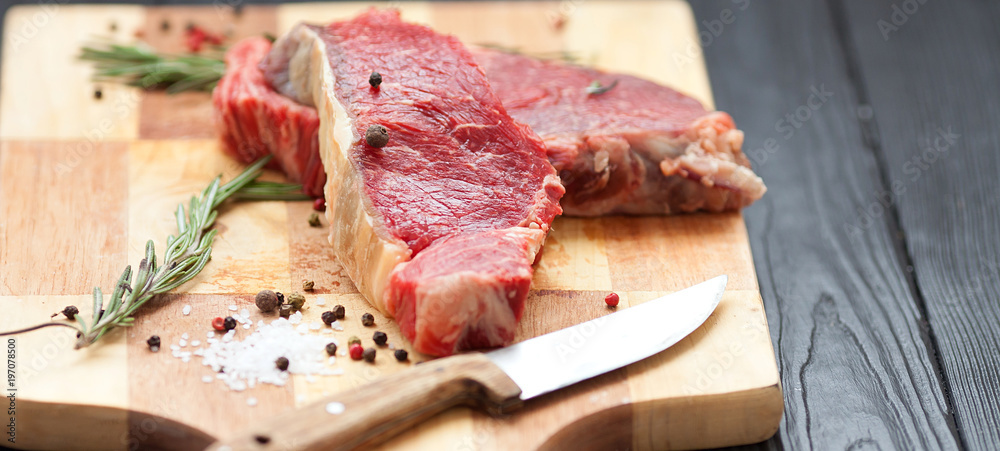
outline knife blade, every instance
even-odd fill
[[[451,407],[458,405],[475,405],[492,412],[509,412],[528,400],[641,360],[667,349],[700,327],[710,316],[721,300],[728,278],[723,275],[648,302],[487,353],[471,353],[434,360],[373,381],[356,389],[336,394],[302,408],[264,419],[228,440],[217,442],[208,447],[214,450],[348,450],[376,445]]]

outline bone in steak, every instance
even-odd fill
[[[396,316],[402,330],[420,352],[443,356],[461,349],[501,346],[510,342],[521,314],[532,272],[531,265],[555,216],[561,212],[558,201],[564,191],[537,135],[508,115],[468,50],[458,40],[400,20],[397,12],[371,10],[354,19],[321,27],[299,25],[276,43],[261,65],[270,84],[300,103],[317,106],[319,120],[319,149],[328,179],[325,189],[331,243],[339,260],[362,294],[383,313]],[[385,147],[373,147],[364,140],[367,128],[376,124],[388,128],[389,140]],[[378,89],[369,86],[369,74],[376,69],[384,78]]]

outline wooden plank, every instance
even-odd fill
[[[128,156],[126,145],[119,143],[5,141],[0,144],[0,218],[4,219],[0,232],[0,261],[4,262],[0,275],[0,295],[89,294],[96,285],[109,290],[125,266],[127,230]]]
[[[773,2],[693,1],[719,107],[730,112],[747,135],[744,149],[770,188],[763,200],[744,211],[786,395],[785,419],[773,446],[794,449],[817,447],[846,449],[853,447],[955,449],[959,447],[928,337],[922,332],[924,319],[894,243],[894,230],[886,217],[875,218],[865,233],[855,238],[844,233],[843,222],[871,203],[871,193],[882,189],[876,156],[868,149],[857,116],[861,105],[827,6],[821,2]],[[874,21],[859,21],[857,27],[874,26]]]
[[[844,5],[844,22],[849,25],[848,57],[856,61],[863,99],[875,113],[863,123],[870,136],[867,145],[881,156],[884,193],[891,191],[891,198],[876,192],[864,198],[866,213],[849,216],[850,223],[863,224],[869,215],[878,216],[878,205],[888,198],[885,215],[897,220],[911,273],[930,328],[929,337],[937,347],[962,444],[969,449],[994,450],[1000,441],[1000,329],[995,318],[1000,317],[1000,242],[997,238],[999,221],[1000,161],[996,143],[1000,141],[997,75],[1000,71],[1000,29],[996,26],[1000,8],[995,2],[949,4],[846,1]],[[864,237],[871,233],[862,227],[859,231]]]

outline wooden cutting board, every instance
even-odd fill
[[[161,245],[174,228],[171,211],[219,173],[233,176],[241,167],[220,154],[214,139],[208,95],[192,93],[170,96],[89,81],[91,69],[73,59],[81,44],[105,37],[129,42],[138,35],[162,50],[182,51],[184,26],[190,22],[235,38],[265,32],[277,34],[299,21],[323,22],[351,16],[368,5],[355,3],[289,5],[235,9],[220,1],[209,7],[72,6],[51,4],[13,7],[5,18],[0,105],[0,329],[7,330],[44,321],[66,305],[75,304],[87,315],[93,285],[108,293],[125,264],[137,264],[147,238]],[[649,359],[528,403],[524,410],[502,419],[464,408],[453,409],[387,443],[384,449],[473,450],[546,449],[654,449],[711,447],[763,441],[776,431],[783,409],[782,394],[743,219],[739,213],[637,218],[557,219],[536,272],[533,289],[518,335],[518,341],[609,313],[602,300],[609,291],[620,293],[624,309],[720,274],[729,275],[728,290],[715,314],[699,330],[672,348]],[[142,310],[135,327],[109,335],[100,346],[74,352],[71,331],[51,328],[16,337],[16,444],[3,444],[28,449],[193,448],[209,436],[224,437],[250,422],[409,367],[382,352],[374,365],[342,358],[334,365],[346,374],[310,381],[298,375],[285,387],[260,386],[244,392],[227,391],[222,384],[201,382],[211,371],[195,361],[183,364],[166,350],[151,354],[143,342],[154,333],[171,345],[186,331],[194,339],[205,337],[211,317],[227,315],[229,304],[248,308],[260,319],[251,298],[259,289],[296,290],[302,279],[314,279],[317,290],[307,295],[306,322],[319,321],[318,299],[347,306],[346,330],[332,334],[342,342],[356,333],[369,343],[372,331],[359,325],[360,313],[371,310],[343,274],[326,244],[325,231],[306,225],[311,203],[255,202],[224,207],[212,261],[198,278]],[[567,1],[556,3],[399,3],[405,18],[456,35],[469,44],[494,43],[534,53],[567,52],[585,63],[635,74],[670,84],[709,104],[713,104],[692,15],[684,1],[653,2]],[[377,329],[388,332],[392,344],[408,346],[391,320],[377,315]],[[182,314],[183,305],[193,306],[189,317]]]

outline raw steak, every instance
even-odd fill
[[[470,53],[458,40],[400,20],[397,12],[371,10],[352,20],[321,27],[300,25],[278,41],[261,65],[270,84],[300,103],[317,106],[320,120],[319,149],[328,179],[325,188],[331,242],[340,261],[362,294],[383,313],[397,316],[400,327],[418,351],[443,356],[461,349],[500,346],[511,342],[530,285],[531,265],[555,216],[561,212],[558,202],[564,191],[537,135],[509,117]],[[388,145],[376,148],[365,140],[366,131],[377,124],[389,129]],[[384,79],[378,89],[369,85],[369,74],[376,69]]]
[[[633,214],[667,214],[679,212],[737,210],[762,197],[766,189],[761,179],[752,172],[749,162],[741,151],[743,136],[727,113],[706,111],[699,102],[667,87],[629,75],[605,73],[598,70],[491,50],[476,50],[475,55],[510,114],[516,119],[530,125],[545,141],[548,156],[568,190],[561,203],[566,215],[593,216],[618,213]],[[609,90],[599,94],[588,92],[588,87],[595,81]]]
[[[319,155],[317,134],[319,126],[319,120],[315,108],[302,105],[274,91],[266,81],[258,65],[271,48],[270,42],[262,37],[251,37],[238,42],[227,51],[225,58],[226,72],[213,92],[213,103],[216,118],[215,122],[221,138],[221,147],[224,152],[245,163],[250,163],[268,154],[274,154],[275,158],[270,165],[284,171],[291,179],[303,184],[304,193],[320,198],[325,180],[325,174]]]

